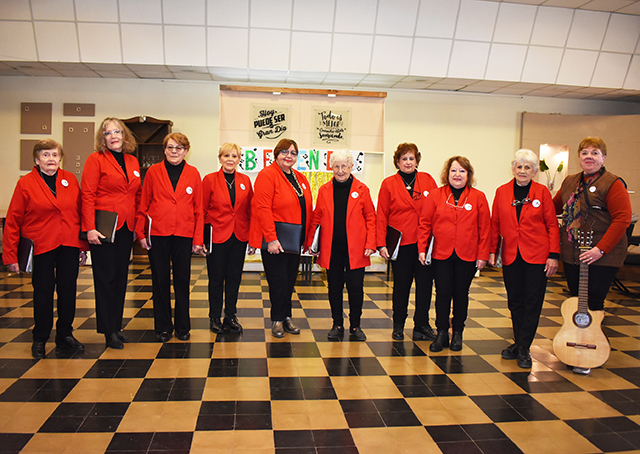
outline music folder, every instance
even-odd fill
[[[115,240],[116,231],[118,222],[118,213],[104,210],[95,210],[95,229],[106,237],[100,241],[113,243]],[[81,232],[79,236],[80,239],[87,240],[87,232]]]
[[[274,222],[275,226],[277,238],[283,248],[285,253],[300,254],[301,252],[302,229],[302,225],[282,222]],[[263,236],[263,240],[261,249],[266,250],[269,248]]]
[[[319,252],[320,244],[320,224],[316,225],[312,243],[309,249],[310,252],[315,254]]]
[[[386,244],[387,250],[390,256],[391,260],[395,261],[397,258],[402,237],[402,232],[393,227],[389,225],[387,227]]]
[[[21,272],[32,273],[33,269],[34,243],[33,241],[27,238],[21,236],[18,245],[17,256],[19,268]]]
[[[204,243],[203,241],[206,251],[207,255],[211,253],[213,241],[212,243],[212,224],[205,223],[204,227]]]
[[[145,232],[147,244],[151,249],[151,233],[152,219],[147,213],[147,220],[145,226]]]

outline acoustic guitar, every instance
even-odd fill
[[[588,309],[588,292],[589,266],[581,261],[579,273],[579,296],[567,299],[560,308],[564,320],[563,325],[553,340],[553,349],[555,354],[563,363],[573,367],[588,368],[594,368],[603,365],[609,357],[611,349],[609,342],[601,328],[601,324],[604,318],[604,311],[592,311]],[[592,232],[580,232],[580,253],[590,249],[592,241]]]

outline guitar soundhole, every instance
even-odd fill
[[[586,328],[590,326],[592,322],[592,320],[591,316],[587,313],[574,312],[573,319],[575,325],[579,328]]]

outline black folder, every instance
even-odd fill
[[[316,227],[314,234],[312,243],[309,249],[310,252],[315,254],[319,252],[320,248],[320,227],[319,223]]]
[[[33,267],[34,246],[34,242],[27,238],[21,236],[18,245],[17,256],[19,268],[21,272],[32,273]]]
[[[115,241],[115,237],[118,220],[118,213],[104,210],[95,210],[95,229],[106,237],[100,241],[113,243]],[[87,240],[87,232],[80,232],[80,239]]]
[[[211,253],[212,249],[212,224],[205,223],[204,228],[204,243],[203,241],[206,251],[207,255]]]
[[[275,226],[277,238],[283,248],[285,253],[300,254],[301,252],[302,230],[302,225],[282,222],[275,222]],[[263,240],[261,249],[266,250],[269,248],[263,236]]]
[[[393,227],[389,225],[387,227],[386,242],[386,246],[391,260],[396,261],[398,253],[402,237],[402,232]]]

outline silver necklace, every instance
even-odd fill
[[[295,185],[293,185],[289,179],[285,177],[292,187],[298,197],[302,197],[303,195],[303,191],[298,181],[294,171],[292,170],[291,169],[291,173],[293,176],[294,181],[295,181],[298,187],[297,189]]]
[[[226,179],[225,177],[225,181],[229,188],[230,189],[232,189],[235,181],[235,177],[231,182],[230,184],[229,181],[226,180]]]
[[[404,183],[406,184],[406,189],[410,191],[413,184],[415,181],[417,174],[417,172],[416,172],[413,177],[412,181],[409,183],[408,184],[401,174],[401,178],[402,178]]]

